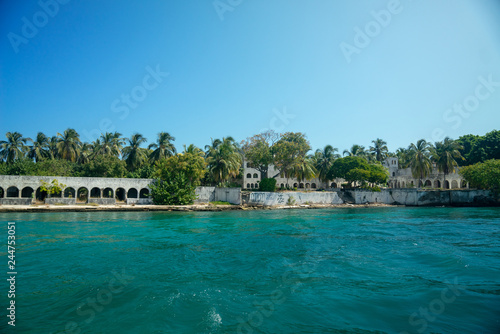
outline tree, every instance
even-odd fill
[[[376,138],[378,139],[371,141],[374,145],[370,147],[370,152],[374,155],[375,159],[376,160],[380,162],[384,161],[387,157],[388,151],[387,144],[388,143],[383,140],[379,138]]]
[[[125,140],[121,137],[121,133],[116,132],[112,133],[107,132],[102,134],[98,142],[98,146],[96,151],[94,151],[94,155],[113,156],[119,157],[121,155],[121,151]]]
[[[476,142],[480,137],[481,136],[469,134],[467,135],[461,136],[457,139],[458,145],[459,143],[462,147],[459,151],[462,156],[465,159],[457,161],[458,165],[461,166],[465,166],[470,164],[467,159],[467,158],[472,150],[473,147]]]
[[[328,173],[333,163],[336,159],[340,158],[340,154],[334,153],[338,151],[338,148],[334,148],[330,145],[326,145],[323,150],[317,149],[315,153],[311,158],[313,159],[315,169],[317,170],[319,180],[327,184],[330,180],[328,177]]]
[[[473,165],[467,166],[460,169],[459,174],[463,176],[466,181],[469,182],[470,187],[476,188],[493,190],[494,192],[499,193],[500,191],[500,159],[492,159],[486,161],[483,163],[477,163]]]
[[[148,146],[148,149],[153,149],[153,150],[150,156],[151,161],[155,162],[161,159],[165,159],[175,154],[176,154],[176,149],[172,141],[175,141],[175,137],[173,137],[167,132],[160,132],[156,143],[153,143]]]
[[[66,186],[65,184],[59,183],[58,179],[53,179],[50,184],[44,181],[45,180],[40,180],[41,184],[40,187],[40,192],[45,191],[49,197],[54,194],[58,194],[62,192],[62,191]]]
[[[127,172],[126,167],[126,163],[115,156],[109,156],[99,155],[94,158],[87,163],[88,164],[82,165],[82,176],[87,177],[108,177],[121,178],[125,176]]]
[[[304,160],[307,154],[311,149],[309,142],[307,140],[305,135],[299,132],[296,133],[292,132],[287,132],[281,136],[280,140],[273,146],[272,151],[274,158],[274,164],[278,172],[278,173],[272,177],[275,178],[279,175],[285,176],[287,178],[292,175],[297,171],[297,165],[300,165]]]
[[[475,164],[473,163],[483,162],[490,159],[500,159],[500,130],[493,130],[485,135],[478,138],[474,143],[471,150],[466,158],[469,164]]]
[[[200,181],[204,176],[206,172],[206,166],[205,159],[201,156],[190,153],[181,153],[157,162],[155,166],[155,170],[154,177],[164,180],[170,175],[182,173],[190,182],[192,184],[196,186],[200,184]]]
[[[312,159],[308,157],[298,157],[295,162],[291,168],[291,174],[299,181],[297,182],[302,182],[303,180],[307,180],[315,178],[317,173]]]
[[[218,139],[212,140],[212,144],[205,146],[206,152],[206,160],[209,172],[217,184],[229,180],[230,177],[236,177],[239,173],[242,162],[242,157],[236,144],[232,137],[227,137],[220,140]]]
[[[42,161],[50,157],[49,146],[49,141],[46,135],[41,132],[38,132],[36,139],[37,140],[29,140],[33,143],[32,144],[29,148],[28,153],[28,158],[33,159],[37,162]]]
[[[73,162],[76,161],[80,153],[81,143],[78,133],[73,129],[69,128],[62,134],[58,133],[59,138],[57,144],[58,154],[60,158],[68,160]]]
[[[402,168],[407,168],[410,166],[410,162],[411,150],[408,148],[398,148],[395,155],[398,159],[399,167]]]
[[[363,157],[350,156],[340,158],[334,161],[328,175],[331,179],[336,178],[342,178],[349,182],[352,186],[352,182],[358,182],[362,184],[369,182],[379,184],[386,183],[388,178],[388,172],[383,166],[378,163],[374,164],[369,164]]]
[[[343,153],[344,156],[349,156],[366,157],[367,153],[365,150],[364,146],[354,144],[351,148],[350,150],[344,150]]]
[[[430,150],[431,146],[425,139],[419,139],[416,144],[411,144],[408,149],[409,151],[409,166],[410,166],[413,178],[418,178],[419,180],[418,185],[420,188],[421,180],[432,172],[432,165],[430,157]]]
[[[459,150],[463,148],[459,143],[447,137],[441,142],[436,142],[434,147],[431,151],[431,159],[435,162],[439,172],[443,172],[443,186],[446,180],[446,175],[450,173],[455,171],[455,169],[458,165],[456,159],[463,160]]]
[[[48,139],[48,145],[49,157],[50,159],[54,159],[59,158],[58,148],[57,146],[59,139],[57,136],[53,136],[49,138]]]
[[[187,148],[186,145],[183,145],[184,149],[183,153],[188,153],[192,154],[196,156],[204,157],[205,155],[205,153],[199,148],[193,144],[190,144]]]
[[[25,153],[27,149],[26,143],[31,139],[29,138],[25,138],[18,132],[7,132],[6,135],[7,141],[0,141],[0,159],[4,159],[7,163],[11,163],[23,157],[24,157]]]
[[[248,138],[242,142],[242,149],[244,153],[244,157],[249,166],[258,170],[261,174],[261,180],[262,180],[268,177],[268,173],[269,165],[273,164],[273,160],[272,147],[279,137],[280,136],[273,131],[267,131]]]
[[[142,134],[136,133],[128,140],[128,145],[123,150],[123,158],[127,164],[128,170],[134,170],[140,166],[146,161],[147,157],[147,152],[145,148],[139,147],[148,140],[141,135]]]
[[[156,205],[188,205],[192,204],[196,198],[195,189],[196,188],[182,172],[177,173],[175,172],[167,172],[163,173],[164,179],[155,179],[151,185],[150,183],[152,201]]]

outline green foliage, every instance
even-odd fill
[[[264,178],[266,179],[262,179],[260,183],[259,188],[261,191],[272,192],[274,192],[276,189],[276,184],[277,180],[274,178]]]
[[[287,205],[295,205],[296,203],[296,201],[294,197],[292,196],[290,196],[287,201]]]
[[[66,187],[66,185],[58,182],[59,181],[55,179],[48,183],[43,180],[40,180],[41,184],[40,187],[40,191],[46,191],[50,198],[50,195],[57,194],[61,193],[62,189]]]
[[[71,162],[67,160],[56,159],[54,160],[46,160],[36,163],[36,175],[41,176],[66,176],[70,177],[79,176],[79,165],[75,163]]]
[[[211,204],[209,205],[215,205],[213,206],[222,205],[232,205],[231,203],[223,201],[214,201],[209,203]]]
[[[159,179],[166,180],[168,175],[182,173],[187,177],[191,184],[195,185],[199,185],[201,180],[206,172],[206,166],[205,159],[201,156],[190,153],[183,153],[181,154],[177,154],[166,159],[161,160],[156,163],[155,168],[154,177]]]
[[[87,164],[82,165],[82,176],[87,177],[103,177],[120,178],[125,176],[127,172],[126,167],[126,163],[115,156],[108,156],[100,155],[97,156]]]
[[[188,205],[193,204],[196,198],[195,191],[195,187],[186,176],[182,172],[173,174],[166,172],[163,175],[167,178],[163,180],[156,180],[150,185],[151,191],[151,195],[154,205]]]
[[[126,177],[129,178],[144,178],[148,179],[149,178],[153,178],[154,173],[155,171],[155,167],[149,163],[145,163],[145,164],[138,168],[132,171],[127,173]]]
[[[457,162],[459,166],[464,166],[469,165],[467,158],[469,155],[473,147],[476,142],[480,137],[481,136],[469,134],[459,137],[456,141],[461,147],[459,150],[460,154],[466,159],[463,160],[461,159]]]
[[[459,174],[463,176],[466,181],[469,182],[470,186],[475,188],[486,189],[492,190],[496,192],[500,192],[500,159],[492,159],[486,161],[483,163],[477,163],[473,165],[467,166],[460,169]]]
[[[266,178],[269,166],[273,161],[272,146],[279,136],[273,131],[268,131],[249,138],[242,142],[242,147],[246,160],[250,167],[254,168],[261,172],[263,178]]]
[[[215,184],[227,181],[231,178],[237,177],[240,173],[240,169],[242,162],[242,156],[236,143],[232,137],[227,137],[225,138],[212,140],[212,144],[205,146],[206,152],[206,160],[211,177],[215,182]]]
[[[468,164],[474,164],[480,162],[484,162],[491,159],[500,159],[500,130],[493,130],[485,135],[478,138],[474,143],[469,153],[466,157]]]
[[[363,183],[368,182],[380,184],[387,182],[388,178],[388,172],[381,164],[369,164],[364,158],[355,156],[348,156],[346,157],[335,160],[328,174],[331,179],[338,178],[342,178],[350,183],[357,182]]]
[[[276,170],[277,168],[280,173],[272,177],[280,175],[291,176],[296,175],[300,176],[300,170],[304,167],[308,167],[311,163],[305,160],[307,153],[311,148],[304,134],[299,132],[296,133],[292,132],[288,132],[283,134],[280,140],[274,145],[272,150],[274,157],[274,163]]]
[[[364,185],[360,188],[364,189],[374,192],[381,192],[381,188],[378,186],[372,186]]]

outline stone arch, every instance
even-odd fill
[[[102,197],[105,198],[114,198],[114,193],[113,189],[108,187],[109,188],[105,188],[102,193]]]
[[[89,194],[88,189],[85,187],[79,187],[77,191],[77,200],[80,201],[85,202],[88,200]]]
[[[253,188],[254,190],[254,184],[253,183],[250,185],[252,190]]]
[[[3,198],[4,196],[4,190],[1,186],[0,188],[0,198]]]
[[[445,180],[444,183],[443,188],[446,189],[450,189],[450,185],[448,180]]]
[[[126,194],[125,189],[120,187],[121,188],[117,188],[115,192],[115,196],[116,200],[121,201],[125,201],[126,199]]]
[[[19,196],[19,189],[16,187],[14,186],[10,186],[12,187],[7,188],[6,195],[7,198],[18,198]]]
[[[306,189],[309,189],[310,188],[310,184],[308,183],[306,183],[305,186]]]
[[[337,188],[337,184],[334,182],[332,183],[331,184],[331,188]]]
[[[430,180],[426,180],[424,186],[427,187],[432,187],[432,182]]]
[[[312,183],[311,186],[312,189],[316,189],[317,185],[316,187],[316,183]]]
[[[66,189],[65,187],[64,193],[64,197],[67,198],[75,198],[75,189],[71,187],[67,187]]]
[[[411,181],[410,183],[411,187],[414,187],[414,181]]]
[[[253,177],[252,176],[251,173],[248,173],[246,177],[249,178]]]
[[[435,180],[434,183],[434,188],[441,188],[441,182],[439,180]]]
[[[21,193],[21,197],[24,198],[32,198],[32,195],[34,192],[33,188],[29,187],[26,187],[22,189]]]
[[[403,180],[401,183],[402,188],[405,188],[405,183]]]
[[[254,173],[253,176],[253,178],[258,178],[258,174],[256,173]]]
[[[293,187],[296,188],[298,187],[298,184],[296,183],[294,183]]]
[[[246,187],[247,189],[250,188],[250,184],[248,182]]]
[[[90,194],[90,198],[101,198],[101,189],[96,187],[95,187],[91,189]]]
[[[133,188],[130,188],[127,193],[127,198],[139,198],[137,189]]]
[[[139,198],[149,198],[149,189],[145,188],[142,188],[140,191]]]
[[[47,192],[44,190],[43,192],[40,187],[38,187],[35,193],[35,199],[38,201],[44,201],[47,196]]]
[[[456,180],[452,180],[451,184],[451,188],[454,189],[458,188],[458,182]]]
[[[394,173],[393,171],[392,176],[395,177],[395,172]]]
[[[246,166],[248,168],[250,168],[250,165],[247,161]]]
[[[299,188],[303,189],[304,187],[304,183],[300,183],[299,186]]]
[[[401,184],[400,181],[397,181],[397,188],[401,188]]]

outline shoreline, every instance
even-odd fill
[[[382,207],[405,207],[405,205],[395,205],[376,203],[371,204],[306,204],[287,206],[260,206],[238,205],[216,205],[204,204],[182,205],[113,205],[88,205],[84,204],[78,205],[48,205],[44,204],[38,205],[0,205],[0,213],[23,213],[58,212],[139,212],[153,211],[166,212],[170,211],[183,212],[200,212],[207,211],[211,212],[230,211],[272,210],[303,209],[341,208],[359,208]]]

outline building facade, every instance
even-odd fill
[[[383,165],[389,170],[389,177],[388,186],[391,188],[414,188],[418,187],[420,188],[451,189],[469,188],[468,184],[458,172],[458,169],[453,172],[448,174],[445,177],[444,173],[439,172],[434,163],[433,165],[432,172],[421,180],[417,179],[412,176],[411,168],[405,168],[403,169],[399,168],[398,157],[388,157]]]

